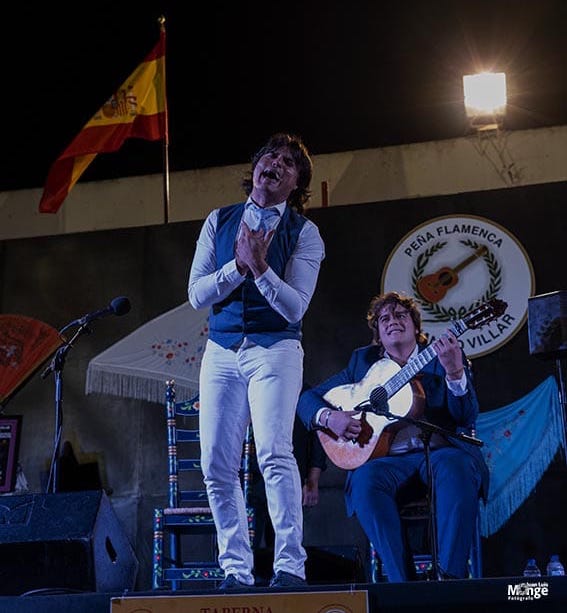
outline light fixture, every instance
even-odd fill
[[[467,117],[471,128],[476,134],[477,138],[469,139],[483,159],[487,160],[499,176],[505,185],[511,186],[519,184],[522,179],[522,169],[517,166],[508,147],[508,133],[502,129],[507,104],[506,83],[506,77],[504,73],[482,72],[477,74],[463,76],[464,100]]]
[[[466,113],[472,128],[478,131],[495,130],[501,127],[506,110],[507,99],[506,94],[506,78],[505,73],[482,72],[477,74],[463,76],[464,100]]]

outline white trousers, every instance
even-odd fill
[[[245,341],[238,350],[225,349],[209,339],[202,361],[200,373],[200,433],[202,465],[208,497],[218,535],[219,563],[226,575],[233,574],[243,583],[253,584],[253,553],[250,546],[245,503],[239,475],[243,445],[248,425],[252,421],[258,464],[264,479],[269,513],[275,532],[274,557],[274,572],[282,570],[305,579],[305,551],[302,545],[303,529],[300,476],[293,452],[292,437],[297,402],[302,385],[304,351],[299,341],[286,339],[266,348]]]

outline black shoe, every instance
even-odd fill
[[[305,580],[297,576],[287,572],[283,571],[277,571],[272,578],[269,585],[270,588],[285,588],[304,587],[308,585]]]
[[[240,589],[245,589],[251,587],[246,584],[239,581],[235,574],[228,574],[225,578],[221,583],[218,588],[219,591],[228,591]]]

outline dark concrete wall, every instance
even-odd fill
[[[133,310],[125,317],[112,317],[93,323],[91,335],[81,337],[69,353],[63,375],[63,440],[70,440],[80,461],[98,460],[105,486],[140,560],[139,589],[150,588],[152,507],[165,501],[166,483],[165,419],[160,404],[84,394],[86,371],[89,360],[140,325],[185,301],[188,272],[201,221],[160,226],[0,242],[0,311],[38,318],[58,329],[73,319],[104,306],[117,295],[129,296]],[[369,298],[379,291],[380,278],[386,259],[401,237],[417,225],[442,215],[472,214],[488,218],[512,232],[524,246],[534,264],[537,294],[567,288],[563,252],[567,184],[563,183],[458,195],[314,210],[308,214],[319,226],[327,248],[318,286],[304,324],[305,380],[315,384],[344,366],[352,349],[370,341],[365,315]],[[484,543],[485,575],[494,576],[516,574],[527,556],[557,552],[567,561],[567,540],[561,517],[549,511],[551,500],[565,508],[565,464],[558,459],[525,505],[502,530]],[[526,325],[508,344],[475,362],[476,382],[484,411],[497,408],[523,396],[555,370],[555,363],[530,357]],[[42,490],[53,447],[54,425],[54,380],[36,375],[8,402],[4,413],[24,415],[20,460],[32,492]],[[305,538],[307,545],[365,545],[365,539],[355,519],[345,517],[341,490],[345,474],[331,466],[323,476],[320,506],[307,512]],[[508,543],[505,558],[501,542]]]

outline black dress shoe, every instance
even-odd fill
[[[225,578],[221,583],[218,588],[219,591],[228,591],[240,589],[245,589],[250,587],[250,586],[238,580],[235,574],[228,574]]]
[[[285,588],[302,587],[306,587],[307,585],[306,581],[300,577],[284,571],[279,571],[274,574],[271,580],[269,586],[271,588]]]

